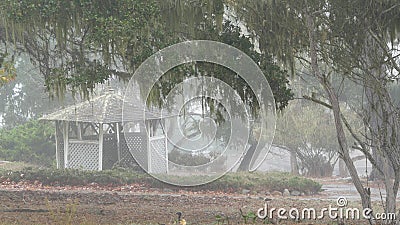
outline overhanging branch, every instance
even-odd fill
[[[367,149],[367,147],[365,143],[361,141],[361,139],[356,134],[351,127],[347,120],[344,116],[345,115],[341,114],[341,118],[347,129],[350,133],[352,136],[361,147],[355,147],[355,149],[357,149],[361,151],[370,162],[378,171],[380,173],[383,175],[383,174],[382,170],[378,167],[376,162],[375,160]],[[305,95],[302,97],[307,100],[311,101],[326,107],[330,109],[332,109],[332,106],[329,104],[318,99]]]

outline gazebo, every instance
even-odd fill
[[[139,99],[124,102],[124,97],[110,89],[106,94],[85,101],[68,107],[42,117],[41,120],[54,121],[56,129],[56,156],[57,168],[69,168],[89,170],[99,170],[110,169],[117,163],[125,165],[139,164],[152,174],[168,173],[168,156],[166,138],[161,125],[164,121],[157,110],[150,110],[143,105]],[[129,105],[130,112],[128,118],[122,118],[123,110],[122,108],[124,103]],[[146,119],[144,122],[137,119],[143,117],[144,112]],[[134,159],[132,151],[136,151]]]

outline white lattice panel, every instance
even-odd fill
[[[68,156],[68,168],[80,169],[89,170],[98,170],[99,168],[99,145],[96,143],[69,143]]]
[[[167,173],[168,171],[168,156],[165,143],[165,137],[163,136],[164,137],[151,138],[150,141],[150,163],[149,161],[150,167],[150,173],[160,174],[163,173]]]
[[[131,154],[135,158],[136,162],[140,164],[143,167],[147,169],[148,167],[148,162],[147,145],[147,141],[146,137],[142,134],[135,134],[133,133],[129,134],[130,133],[126,134],[125,135],[126,144]]]

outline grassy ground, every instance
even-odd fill
[[[182,212],[188,225],[201,224],[261,224],[265,221],[252,218],[259,208],[264,206],[264,198],[269,196],[265,193],[285,189],[307,192],[314,196],[270,196],[273,200],[269,203],[269,207],[284,208],[296,207],[300,209],[307,207],[321,208],[337,204],[333,201],[318,199],[323,195],[316,193],[322,188],[320,184],[309,179],[293,176],[286,173],[230,173],[210,184],[194,188],[182,188],[164,184],[143,173],[119,169],[107,171],[90,171],[42,169],[19,163],[12,163],[7,165],[0,165],[0,224],[80,224],[84,225],[101,224],[173,224],[176,220],[176,212]],[[300,221],[281,221],[280,224],[340,224],[336,221],[326,219],[319,221],[312,220]],[[367,224],[367,220],[347,221],[347,224]],[[249,194],[242,194],[243,189],[249,189]],[[355,201],[352,206],[360,207],[359,202]]]
[[[177,218],[176,212],[181,211],[188,225],[215,224],[219,221],[223,224],[237,224],[245,224],[245,218],[241,216],[240,208],[244,215],[248,215],[247,224],[262,224],[263,220],[257,219],[253,222],[250,215],[254,214],[259,208],[264,206],[264,201],[256,196],[249,197],[241,195],[235,195],[223,193],[210,193],[203,195],[196,194],[144,193],[132,192],[132,193],[91,190],[66,190],[10,190],[0,190],[0,220],[5,224],[104,224],[173,224]],[[282,197],[276,197],[269,203],[269,207],[284,208],[296,207],[300,210],[306,207],[312,207],[318,210],[329,205],[334,205],[335,201],[321,200],[303,200],[296,197]],[[322,220],[311,220],[299,221],[303,224],[338,224],[337,222],[329,219]],[[289,220],[282,220],[280,224],[294,224],[299,223]],[[350,222],[346,224],[365,224],[364,221],[359,220]],[[226,220],[222,223],[221,218]]]
[[[240,192],[247,190],[254,192],[278,191],[283,192],[285,188],[291,191],[297,191],[309,195],[317,193],[321,190],[321,185],[313,180],[301,177],[293,176],[288,173],[280,173],[276,172],[270,173],[229,173],[213,182],[193,188],[180,187],[164,183],[159,181],[145,173],[120,169],[101,171],[61,170],[53,169],[42,169],[30,167],[27,165],[10,163],[7,167],[0,168],[0,182],[15,183],[23,182],[26,183],[39,183],[46,186],[85,186],[89,185],[108,186],[119,186],[131,184],[139,184],[148,188],[161,188],[175,190],[185,190],[202,191],[202,190],[231,192]],[[172,178],[179,180],[190,179],[199,179],[195,176],[187,177],[178,177],[176,176]]]

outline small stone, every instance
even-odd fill
[[[278,191],[274,191],[270,194],[273,196],[282,196],[282,193]]]
[[[296,190],[292,191],[290,194],[293,196],[300,196],[301,194],[302,193]]]
[[[284,189],[283,194],[284,197],[286,197],[290,196],[290,193],[288,189]]]
[[[264,201],[267,202],[272,201],[274,199],[268,198],[264,198]]]
[[[242,192],[242,194],[246,195],[250,193],[251,191],[247,189],[243,189]]]
[[[268,191],[266,191],[265,194],[267,196],[271,195],[272,194]]]

